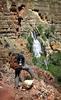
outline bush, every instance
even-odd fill
[[[53,37],[53,35],[55,32],[55,27],[56,26],[52,25],[46,29],[41,25],[40,25],[37,27],[40,34],[40,35],[45,42],[47,38],[48,39],[51,37]]]
[[[50,63],[57,66],[61,66],[61,53],[59,52],[55,53],[53,53],[53,54],[49,56],[49,59]]]
[[[37,62],[37,58],[33,56],[32,61],[35,66]]]
[[[48,67],[48,71],[52,73],[53,77],[54,76],[58,83],[61,83],[61,77],[60,79],[61,75],[61,68],[58,66],[51,64],[49,64]]]
[[[31,53],[32,51],[33,53],[33,46],[32,48],[33,44],[33,39],[31,35],[29,36],[28,36],[27,40],[28,42],[27,47]]]
[[[23,33],[22,35],[21,33],[22,38],[27,39],[28,38],[28,34]]]
[[[53,53],[53,54],[49,56],[48,65],[47,64],[48,70],[51,74],[52,72],[52,74],[55,78],[57,81],[57,82],[61,84],[61,53],[59,52],[55,53]],[[43,55],[39,58],[37,58],[33,56],[33,57],[32,61],[35,66],[36,64],[36,66],[41,68],[45,70],[47,70],[46,67],[46,66],[44,62],[45,58],[46,59],[44,55]]]
[[[45,35],[48,39],[50,36],[50,31],[51,30],[47,29],[45,31]]]
[[[48,69],[53,75],[56,79],[58,83],[61,83],[61,52],[56,52],[58,53],[53,53],[53,54],[49,56],[49,62]]]
[[[47,69],[46,68],[44,61],[45,57],[43,56],[37,58],[33,56],[32,60],[33,64],[43,69]]]
[[[43,33],[44,29],[44,28],[41,24],[37,27],[39,32],[42,33]]]
[[[45,29],[42,25],[39,25],[37,28],[39,33],[40,33],[41,38],[45,41],[46,41]]]

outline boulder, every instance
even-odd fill
[[[23,88],[30,89],[33,85],[33,80],[25,80],[23,83]]]

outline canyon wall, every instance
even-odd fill
[[[61,0],[14,0],[15,1],[17,6],[22,4],[22,3],[26,4],[27,7],[32,9],[36,9],[40,11],[39,12],[43,15],[47,15],[48,19],[49,20],[53,20],[53,21],[55,24],[56,28],[56,32],[60,34],[61,32]],[[10,10],[9,9],[13,0],[2,0],[0,2],[0,9],[1,7],[0,11],[4,9],[4,11]]]

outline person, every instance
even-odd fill
[[[25,5],[23,3],[22,5],[18,7],[17,15],[18,17],[18,25],[22,26],[21,25],[21,20],[23,20],[23,18],[25,10]]]
[[[9,64],[10,62],[10,67],[14,69],[15,71],[15,86],[17,89],[19,85],[19,81],[22,81],[20,82],[24,81],[20,76],[21,71],[24,70],[28,72],[31,76],[32,78],[36,76],[35,75],[31,68],[29,67],[27,67],[29,66],[25,64],[25,58],[23,54],[19,53],[9,53],[10,59]]]

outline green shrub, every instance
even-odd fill
[[[55,31],[55,27],[56,26],[52,25],[46,29],[41,25],[40,25],[37,27],[41,37],[45,42],[48,37],[48,40],[51,36],[52,37]]]
[[[61,84],[61,68],[58,66],[51,64],[49,64],[48,67],[48,71],[52,73],[52,74],[55,78],[57,81],[57,82]]]
[[[43,56],[37,58],[33,56],[32,60],[33,64],[43,69],[47,69],[46,68],[44,61],[45,57]]]
[[[53,53],[53,54],[49,56],[49,59],[50,63],[57,66],[61,66],[61,53],[59,52],[55,53]]]
[[[57,82],[61,84],[61,53],[59,52],[55,53],[52,53],[54,54],[50,55],[48,62],[48,66],[47,64],[48,68],[48,70],[51,74],[52,72],[52,74],[55,78],[57,81]],[[43,55],[39,58],[37,58],[33,56],[32,62],[34,62],[32,63],[38,67],[43,68],[41,69],[47,70],[46,67],[45,63],[44,62],[45,58],[46,59],[44,55]]]
[[[48,39],[50,36],[50,31],[51,30],[47,29],[45,31],[45,35]]]
[[[45,28],[41,25],[40,24],[37,28],[39,33],[40,33],[40,36],[45,42],[47,38],[46,37],[45,32]]]
[[[33,44],[33,39],[31,35],[29,36],[28,36],[27,40],[28,42],[27,47],[31,53],[32,51],[33,53],[33,46],[32,48]]]
[[[24,33],[20,35],[25,39],[29,38],[28,37],[28,35]]]
[[[37,62],[37,58],[33,56],[32,61],[35,66]]]
[[[41,24],[37,27],[37,28],[40,33],[43,34],[44,28]]]
[[[49,56],[49,62],[48,69],[53,75],[56,79],[58,83],[61,83],[61,52],[56,52],[58,53],[53,53],[53,54]]]

